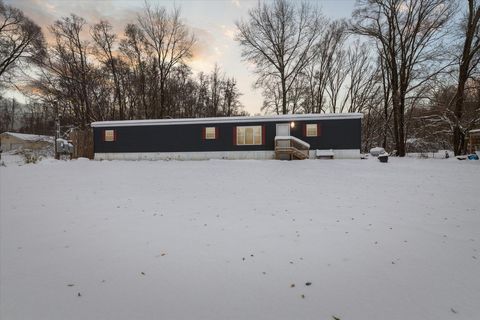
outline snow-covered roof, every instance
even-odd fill
[[[469,133],[480,133],[480,129],[473,129],[475,130],[470,130]]]
[[[301,121],[324,120],[351,119],[359,119],[363,118],[363,113],[333,113],[331,114],[305,114],[283,115],[256,116],[248,117],[243,116],[241,117],[224,117],[202,118],[163,119],[141,120],[109,121],[94,122],[90,124],[93,127],[107,127],[130,126],[166,125],[201,124],[235,123],[250,122],[266,122],[289,121]]]
[[[5,132],[0,135],[7,135],[26,141],[33,142],[37,142],[41,141],[53,143],[55,137],[51,136],[39,135],[10,132]]]

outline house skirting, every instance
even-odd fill
[[[95,153],[94,159],[97,160],[197,160],[220,159],[234,160],[251,159],[265,160],[270,159],[275,159],[275,151],[213,151],[211,152],[136,152],[114,153]],[[334,149],[333,151],[336,159],[360,159],[360,150],[356,149]],[[309,155],[310,159],[315,159],[315,150],[310,150]]]

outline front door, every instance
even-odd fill
[[[276,124],[276,136],[290,136],[290,124],[288,123],[284,123],[280,124]]]
[[[281,124],[276,124],[276,136],[290,136],[290,124],[288,123],[285,123]],[[280,141],[276,141],[275,143],[276,149],[277,147],[284,148],[289,148],[290,146],[290,141],[288,140],[278,140]]]

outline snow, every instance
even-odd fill
[[[275,136],[275,141],[280,140],[290,140],[294,141],[303,146],[307,148],[310,148],[310,144],[296,137],[292,136]]]
[[[385,153],[385,152],[384,148],[380,147],[375,147],[370,149],[370,154],[373,156],[377,156],[381,154]]]
[[[480,214],[479,201],[480,161],[459,161],[455,159],[392,159],[384,165],[373,158],[368,160],[242,161],[91,161],[84,159],[69,161],[44,160],[36,164],[0,166],[0,319],[330,319],[334,316],[340,319],[477,319],[480,313]]]
[[[1,155],[0,165],[7,166],[16,165],[14,166],[24,165],[25,161],[24,157],[15,150],[16,151],[12,151],[2,152]],[[1,188],[0,191],[1,193]]]
[[[223,117],[197,118],[158,119],[138,120],[105,121],[94,122],[90,125],[93,127],[107,127],[130,126],[166,125],[199,124],[237,123],[263,122],[294,121],[330,120],[345,119],[359,119],[363,118],[363,113],[332,113],[330,114],[299,114],[277,115],[251,116]]]

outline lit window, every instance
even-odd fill
[[[306,124],[306,136],[309,137],[314,137],[318,136],[318,125],[316,124]]]
[[[216,128],[214,127],[206,127],[205,130],[205,139],[216,139]]]
[[[105,130],[104,133],[104,141],[108,142],[112,142],[115,141],[115,130]]]
[[[241,127],[237,127],[237,145],[261,145],[262,143],[262,127],[260,126],[243,126]]]

